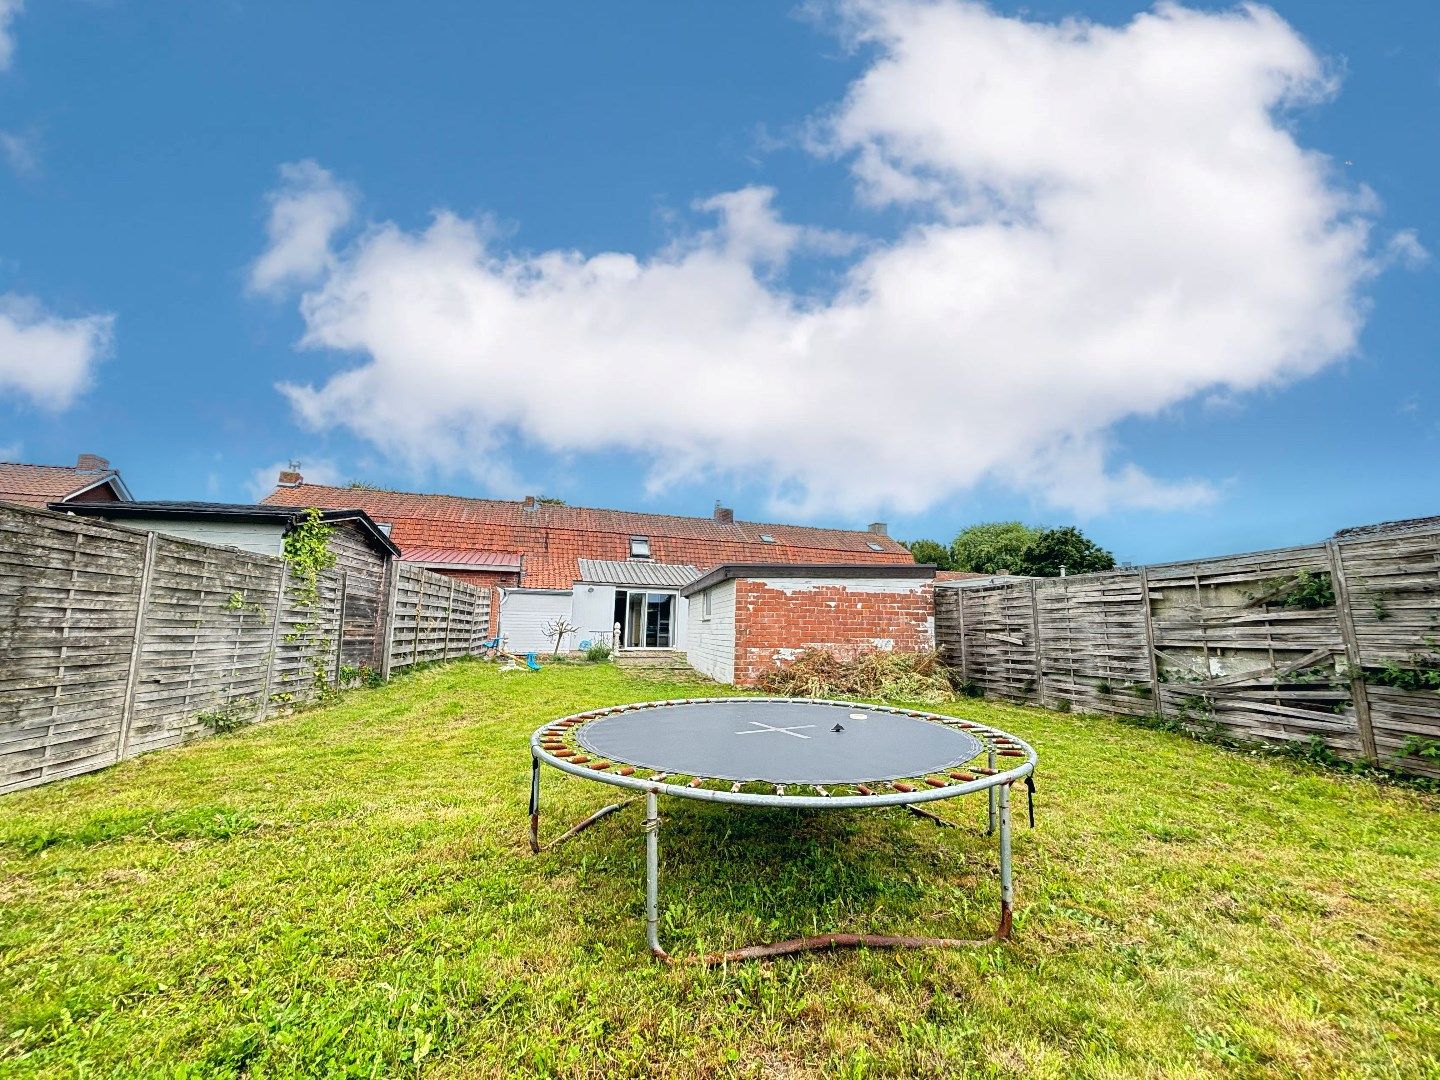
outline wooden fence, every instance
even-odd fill
[[[321,573],[312,604],[281,560],[87,519],[0,505],[0,793],[72,776],[309,700],[340,680],[342,647],[349,633],[376,636],[371,619],[357,616],[341,569]],[[383,671],[426,660],[457,657],[475,651],[488,623],[490,593],[430,572],[392,563],[386,621],[381,629]]]
[[[1161,716],[1198,729],[1213,725],[1234,736],[1274,743],[1319,738],[1337,754],[1429,776],[1440,776],[1440,691],[1426,686],[1440,677],[1440,529],[1374,534],[1306,547],[1057,579],[1019,579],[980,586],[944,585],[936,588],[936,639],[948,663],[987,696],[1080,711]]]

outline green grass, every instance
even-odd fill
[[[828,954],[709,971],[656,965],[643,947],[643,846],[633,806],[558,850],[532,858],[525,841],[529,733],[545,720],[583,708],[715,689],[638,681],[607,666],[557,665],[522,676],[467,662],[418,672],[384,688],[351,692],[337,705],[136,760],[102,773],[0,799],[0,1073],[8,1075],[858,1076],[1440,1076],[1440,799],[1283,761],[1248,756],[1107,720],[965,701],[953,711],[1015,730],[1040,750],[1038,830],[1016,832],[1018,919],[1013,943],[967,951]],[[898,811],[808,814],[662,802],[662,940],[681,953],[836,928],[962,936],[988,932],[997,906],[994,844],[979,834],[980,799],[943,804],[967,829],[942,830]],[[549,836],[610,799],[613,790],[546,771],[544,829]]]

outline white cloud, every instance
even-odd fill
[[[343,477],[342,470],[331,459],[307,459],[300,460],[298,471],[303,475],[305,483],[338,486],[347,482]],[[246,485],[248,493],[257,502],[275,490],[279,473],[291,470],[291,461],[285,460],[253,470]]]
[[[354,353],[354,364],[320,384],[284,386],[299,415],[314,428],[346,427],[408,464],[467,469],[498,484],[508,475],[505,448],[517,439],[559,453],[626,450],[650,465],[653,485],[714,473],[767,479],[776,505],[797,513],[922,510],[983,480],[1012,484],[1056,505],[1090,513],[1116,504],[1171,510],[1214,498],[1205,481],[1163,482],[1109,453],[1113,425],[1203,396],[1234,395],[1304,377],[1352,352],[1362,320],[1359,288],[1379,267],[1367,239],[1373,204],[1346,187],[1327,159],[1298,145],[1280,111],[1333,94],[1334,82],[1303,40],[1273,12],[1256,6],[1216,15],[1165,5],[1120,27],[1025,22],[970,3],[854,0],[838,8],[845,32],[874,55],[844,99],[811,127],[812,148],[848,164],[862,199],[905,210],[913,223],[897,235],[868,237],[830,298],[806,298],[784,287],[785,260],[799,250],[845,251],[856,241],[780,221],[769,188],[723,193],[696,204],[719,222],[649,257],[626,253],[506,252],[482,225],[443,211],[421,232],[381,222],[337,250],[332,238],[353,203],[317,165],[304,165],[323,210],[287,211],[258,267],[301,267],[319,275],[301,301],[307,347]],[[290,207],[297,184],[289,177],[274,205]],[[297,280],[302,274],[281,268],[266,279]]]
[[[0,130],[0,153],[13,172],[22,177],[31,177],[38,174],[40,166],[39,157],[30,138],[11,132]]]
[[[23,8],[23,0],[0,0],[0,71],[7,70],[13,61],[15,46],[11,23]]]
[[[250,267],[249,284],[254,292],[277,293],[287,288],[312,283],[335,266],[330,247],[335,233],[349,223],[354,211],[352,196],[331,174],[314,162],[308,160],[280,166],[281,186],[270,195],[270,212],[266,227],[269,243],[265,253]]]
[[[0,395],[8,393],[22,395],[45,408],[64,409],[90,384],[95,365],[109,352],[113,335],[114,315],[104,314],[65,318],[46,312],[36,299],[12,294],[0,294]]]

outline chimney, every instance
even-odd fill
[[[278,486],[285,487],[296,487],[301,485],[303,480],[302,476],[298,471],[290,470],[285,470],[280,472],[277,480]]]
[[[868,527],[868,532],[875,535],[884,536],[888,536],[888,527],[886,522],[873,522]]]
[[[717,500],[714,510],[714,521],[725,524],[733,524],[734,520],[734,512],[732,508],[724,507]]]
[[[83,453],[78,456],[76,468],[80,471],[91,472],[101,472],[109,470],[110,464],[107,459],[94,454]]]
[[[538,510],[540,503],[539,497],[532,495],[528,495],[524,499],[521,507],[523,511],[532,512]]]

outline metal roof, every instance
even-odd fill
[[[520,554],[449,547],[425,546],[414,546],[403,549],[402,561],[432,567],[517,570],[522,566]]]
[[[681,588],[700,577],[700,570],[696,566],[659,563],[647,560],[614,561],[585,559],[579,561],[580,580],[589,583],[596,583]]]

